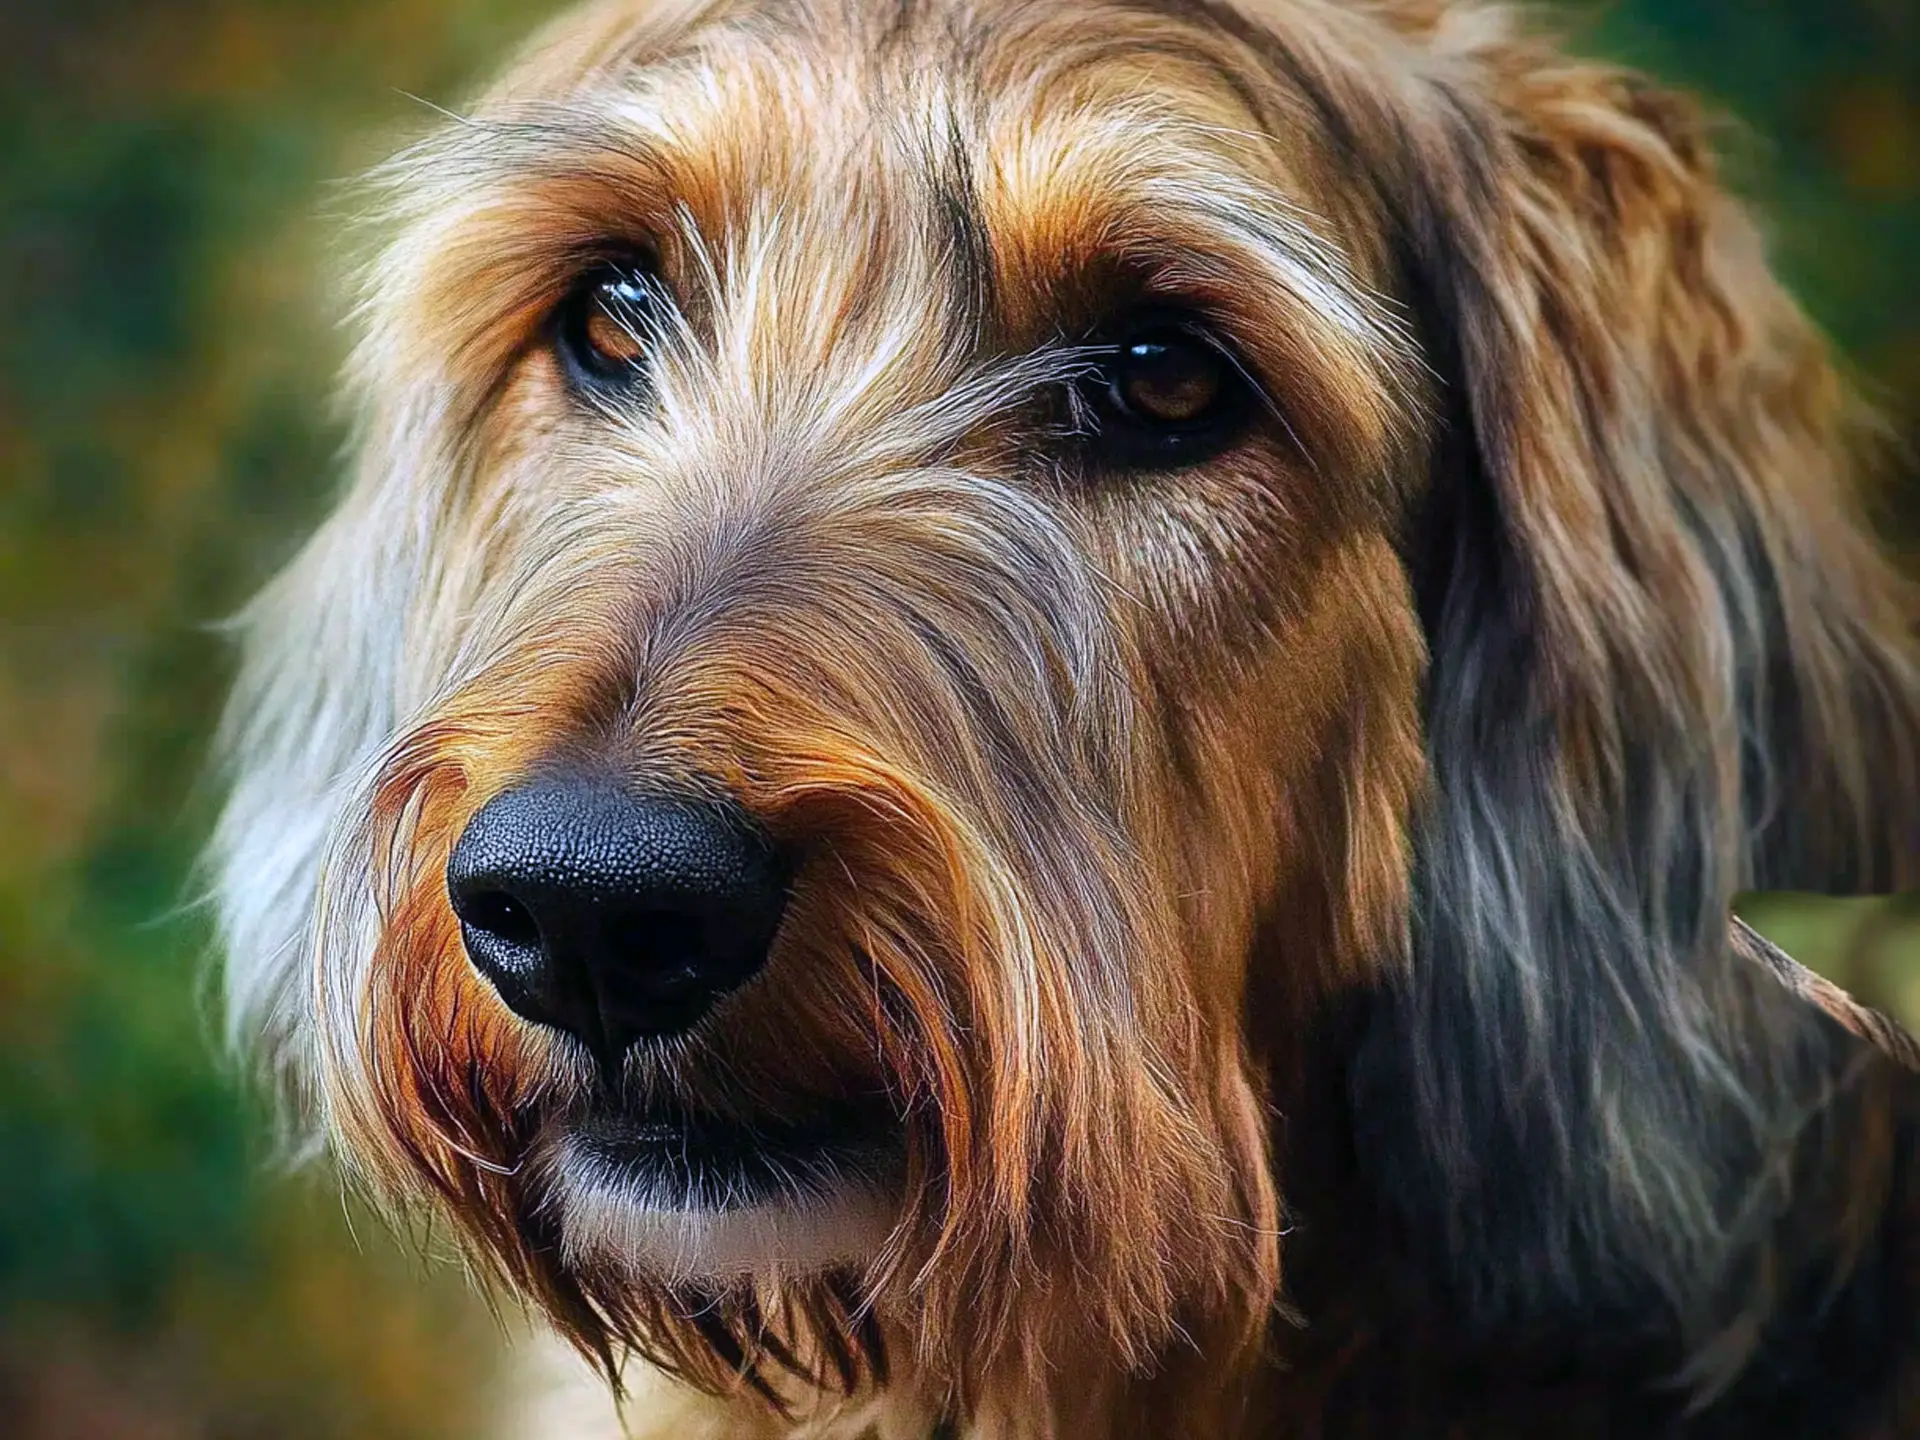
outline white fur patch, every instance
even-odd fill
[[[869,1259],[885,1243],[897,1215],[897,1201],[873,1175],[852,1168],[824,1186],[815,1179],[782,1195],[731,1201],[725,1195],[666,1188],[590,1151],[570,1138],[562,1143],[554,1172],[554,1195],[561,1219],[564,1254],[570,1264],[618,1264],[636,1275],[665,1280],[723,1279],[809,1271]]]

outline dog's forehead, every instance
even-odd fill
[[[678,4],[618,0],[591,9],[595,24],[569,16],[548,43],[533,46],[495,89],[495,98],[559,98],[608,85],[659,94],[686,104],[732,102],[777,91],[809,108],[759,116],[769,134],[819,121],[866,131],[888,119],[949,118],[953,104],[930,113],[916,102],[941,92],[977,111],[1068,106],[1086,111],[1111,103],[1130,107],[1156,95],[1220,117],[1248,117],[1247,97],[1232,72],[1249,52],[1246,30],[1227,9],[1167,0],[924,0],[901,4],[870,0],[807,4],[805,0],[681,0]]]
[[[652,6],[607,6],[603,34],[584,44],[576,34],[558,55],[538,50],[497,92],[516,111],[534,101],[569,112],[582,150],[643,152],[659,169],[651,184],[711,236],[776,207],[789,234],[825,225],[843,248],[851,227],[885,227],[890,241],[933,234],[964,204],[1018,270],[1025,251],[1057,258],[1093,238],[1110,245],[1126,211],[1173,210],[1166,186],[1262,186],[1267,198],[1314,214],[1312,133],[1295,124],[1279,135],[1248,93],[1246,47],[1199,6],[1022,3],[690,5],[664,17]]]

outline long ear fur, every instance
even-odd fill
[[[1381,201],[1450,411],[1427,508],[1413,519],[1407,547],[1432,651],[1427,711],[1431,791],[1418,825],[1412,957],[1382,998],[1353,1080],[1362,1158],[1469,1328],[1540,1335],[1555,1325],[1679,1339],[1695,1352],[1755,1303],[1749,1261],[1787,1213],[1789,1158],[1843,1066],[1842,1045],[1730,957],[1725,933],[1733,894],[1755,884],[1832,888],[1905,882],[1920,857],[1920,699],[1907,596],[1849,515],[1856,421],[1820,339],[1767,269],[1753,224],[1720,186],[1695,113],[1675,96],[1512,36],[1500,10],[1407,4],[1398,94],[1365,95],[1330,68],[1310,79],[1373,154]]]
[[[405,685],[399,673],[404,621],[425,560],[430,520],[391,477],[419,473],[432,429],[416,417],[379,415],[364,423],[363,483],[239,618],[244,657],[217,747],[233,783],[209,850],[220,929],[229,1047],[260,1071],[278,1093],[287,1139],[306,1151],[316,1139],[313,942],[324,867],[345,807],[360,793],[389,736]]]

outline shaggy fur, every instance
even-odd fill
[[[1920,1107],[1913,1082],[1727,946],[1735,891],[1904,884],[1920,856],[1920,681],[1905,594],[1849,513],[1864,431],[1821,341],[1768,271],[1752,221],[1721,187],[1693,107],[1622,72],[1570,60],[1479,0],[609,0],[562,19],[475,107],[380,172],[385,243],[368,267],[351,385],[360,417],[356,479],[315,539],[253,607],[228,736],[233,792],[216,844],[232,1023],[358,1177],[402,1211],[422,1207],[611,1372],[630,1351],[691,1387],[634,1407],[661,1434],[937,1437],[1893,1436],[1920,1433]],[[578,1047],[509,1013],[467,961],[444,881],[450,848],[476,810],[521,776],[588,755],[644,784],[728,795],[805,856],[769,969],[686,1036],[633,1048],[616,1085],[758,1124],[870,1104],[899,1153],[826,1215],[723,1242],[580,1174],[565,1141],[604,1083]],[[1147,301],[1202,315],[1258,386],[1263,409],[1222,454],[1164,473],[1103,474],[1058,402],[1110,318]],[[635,247],[655,255],[675,309],[652,329],[645,396],[586,405],[562,381],[549,318],[585,269]],[[709,1253],[736,1243],[780,1254],[741,1273]]]

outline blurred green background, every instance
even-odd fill
[[[263,1115],[217,1063],[190,865],[212,808],[203,755],[230,659],[213,627],[282,559],[328,496],[341,434],[326,398],[340,347],[321,281],[343,178],[427,122],[419,97],[452,103],[548,5],[515,0],[0,0],[0,1435],[49,1437],[470,1437],[496,1433],[500,1331],[455,1275],[354,1216],[328,1175],[278,1176],[266,1166]],[[1698,87],[1736,118],[1741,181],[1775,216],[1779,260],[1908,435],[1920,441],[1920,6],[1913,0],[1621,0],[1577,15],[1583,45]],[[1920,1018],[1920,927],[1909,906],[1761,896],[1750,913],[1791,949],[1882,1004]],[[1920,530],[1920,478],[1910,473],[1879,496],[1891,543],[1911,556]]]

